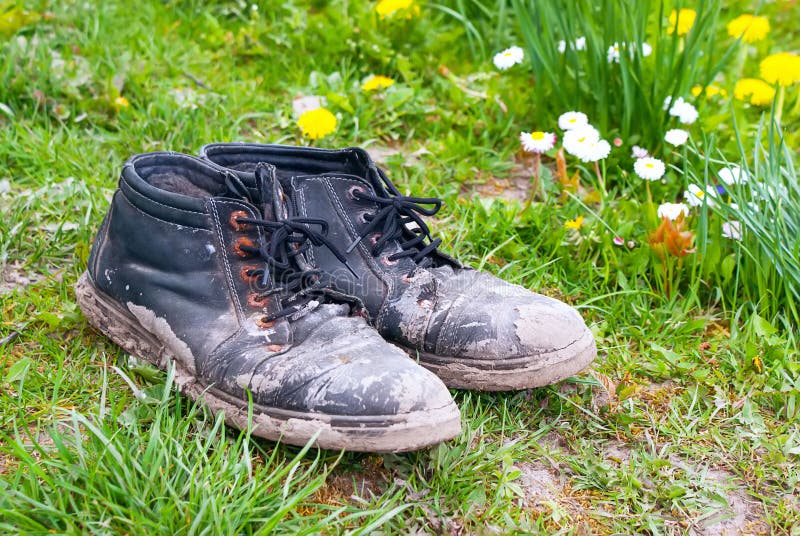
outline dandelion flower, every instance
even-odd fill
[[[671,107],[669,111],[670,115],[677,117],[680,122],[684,124],[691,124],[695,122],[699,116],[697,109],[690,103],[686,102],[682,99],[678,99]]]
[[[541,154],[553,148],[556,142],[556,136],[552,133],[539,131],[535,131],[530,133],[524,132],[520,133],[520,140],[525,151]]]
[[[578,111],[569,111],[560,115],[558,119],[558,125],[561,130],[571,130],[588,125],[588,118],[586,114]]]
[[[664,138],[666,142],[676,147],[683,145],[686,143],[689,137],[689,133],[685,130],[681,129],[669,129],[665,134]]]
[[[570,220],[566,221],[564,225],[566,229],[570,229],[579,230],[582,226],[584,220],[583,216],[577,216],[574,220]]]
[[[705,202],[707,202],[709,206],[713,206],[713,199],[718,195],[714,189],[710,184],[705,191],[693,184],[690,184],[684,193],[684,197],[689,206],[695,207],[700,206]]]
[[[122,109],[122,108],[126,108],[129,107],[129,103],[128,99],[122,96],[117,96],[114,100],[113,104],[114,108],[118,111]]]
[[[336,117],[326,108],[321,107],[304,112],[299,118],[297,123],[301,130],[303,135],[313,140],[322,138],[331,133],[335,130],[337,123]]]
[[[684,217],[689,217],[689,207],[683,203],[663,203],[658,207],[657,212],[659,218],[666,218],[671,221],[676,220],[682,213]]]
[[[743,14],[738,17],[727,24],[727,29],[729,36],[736,39],[741,38],[746,43],[752,44],[764,39],[770,30],[770,24],[768,18],[761,16],[755,16],[748,14]]]
[[[501,70],[505,70],[517,64],[521,63],[524,57],[523,49],[518,46],[513,46],[496,54],[493,59],[493,62],[496,67]]]
[[[740,221],[735,221],[724,222],[722,225],[722,236],[728,239],[740,241],[741,239],[741,226]]]
[[[761,61],[760,66],[760,71],[761,77],[767,82],[774,85],[776,83],[781,86],[789,86],[800,81],[800,56],[792,53],[783,52],[770,55]]]
[[[697,85],[691,88],[692,95],[696,97],[700,95],[705,91],[705,95],[710,98],[718,95],[724,98],[728,95],[726,90],[717,86],[713,84],[710,84],[704,87],[699,85]]]
[[[690,31],[694,24],[696,19],[696,11],[691,9],[680,9],[679,12],[673,9],[669,16],[669,26],[666,32],[671,35],[675,33],[679,36],[684,36]]]
[[[381,75],[371,75],[362,85],[362,90],[366,92],[387,88],[394,84],[395,80],[389,77]]]
[[[591,145],[598,142],[600,138],[599,132],[593,127],[587,124],[581,127],[566,131],[563,138],[563,148],[570,154],[577,157],[582,158],[586,153],[587,148]]]
[[[644,157],[636,160],[634,164],[634,170],[637,175],[644,180],[653,181],[660,179],[665,174],[665,165],[661,160],[651,157]]]
[[[727,185],[740,184],[748,181],[748,174],[738,166],[735,165],[723,168],[718,172],[718,176],[721,181]]]
[[[753,78],[744,78],[737,81],[734,90],[734,97],[739,100],[744,101],[749,101],[751,104],[759,106],[766,106],[771,104],[775,96],[775,88],[762,80]]]
[[[632,149],[632,157],[637,159],[644,158],[649,156],[649,154],[647,150],[637,145],[634,145]]]
[[[417,5],[415,0],[382,0],[376,5],[375,10],[381,19],[388,18],[392,18],[396,15],[408,19],[420,14],[420,7]]]

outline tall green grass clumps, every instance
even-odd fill
[[[800,184],[793,150],[785,144],[783,134],[774,123],[766,129],[763,120],[755,134],[756,143],[752,149],[746,149],[736,127],[740,161],[735,164],[742,170],[738,175],[739,180],[725,187],[730,202],[713,203],[710,208],[724,219],[722,232],[739,245],[735,272],[738,295],[730,298],[734,305],[739,297],[754,305],[759,313],[770,318],[781,316],[796,326],[800,326]],[[716,164],[707,162],[707,168]]]
[[[535,81],[535,90],[531,92],[540,114],[554,116],[568,109],[590,111],[601,131],[617,130],[624,139],[655,147],[661,142],[669,116],[663,104],[668,97],[686,97],[694,85],[706,86],[732,57],[735,43],[723,49],[718,43],[719,20],[722,7],[721,0],[701,0],[691,7],[697,12],[691,25],[688,13],[680,14],[681,5],[670,2],[647,0],[589,0],[540,2],[533,0],[510,0],[527,48]],[[671,22],[672,9],[677,10]]]
[[[327,475],[318,452],[315,458],[305,447],[292,458],[285,456],[286,450],[274,448],[264,449],[246,433],[230,433],[221,418],[211,419],[196,405],[185,404],[174,392],[174,373],[169,373],[165,383],[137,392],[138,403],[119,416],[100,410],[98,416],[74,412],[64,417],[48,436],[30,437],[25,428],[17,429],[2,438],[2,456],[16,466],[16,472],[0,482],[0,533],[9,534],[57,533],[62,534],[248,534],[259,531],[287,534],[316,533],[342,514],[341,509],[323,508],[305,518],[297,515],[297,508],[308,503],[307,499],[324,484]]]

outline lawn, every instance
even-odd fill
[[[751,44],[731,37],[727,23],[757,7],[741,1],[485,0],[416,1],[409,9],[386,13],[387,2],[352,0],[290,0],[283,2],[122,1],[0,2],[0,525],[2,534],[313,534],[800,534],[800,196],[796,160],[800,146],[800,85],[792,81],[743,86],[736,81],[771,77],[762,61],[774,52],[800,52],[800,3],[771,1],[758,9],[770,22],[769,33]],[[419,453],[377,456],[278,446],[228,428],[176,393],[172,377],[133,359],[88,325],[77,307],[72,286],[86,267],[89,249],[127,156],[167,149],[195,154],[205,142],[237,141],[367,147],[403,192],[443,198],[445,206],[431,223],[448,251],[467,263],[576,306],[595,334],[600,356],[591,369],[558,385],[522,392],[453,394],[463,413],[462,436]],[[582,159],[571,152],[557,118],[569,110],[583,111],[609,145],[606,156]],[[313,141],[298,126],[300,106],[325,106],[338,118],[334,131]],[[558,144],[539,155],[520,146],[520,132],[556,133]],[[663,177],[647,181],[632,152],[636,144],[665,166]],[[492,56],[515,44],[523,48],[522,62],[499,70]],[[679,96],[699,113],[696,121],[671,111]],[[690,204],[682,216],[662,217],[666,201]],[[663,138],[670,128],[688,131],[688,141],[674,145]],[[720,171],[736,164],[749,181],[728,181]],[[697,13],[687,31],[688,14],[670,22],[670,11],[683,6]],[[392,78],[387,88],[369,81],[374,74]],[[778,67],[774,76],[790,76],[791,68]]]

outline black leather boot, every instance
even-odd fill
[[[595,340],[579,314],[566,304],[461,265],[457,260],[439,251],[440,239],[434,239],[422,217],[434,215],[442,205],[440,199],[403,196],[362,149],[329,150],[273,145],[234,143],[206,145],[200,156],[224,168],[236,171],[243,183],[253,185],[255,165],[263,162],[276,166],[279,179],[290,198],[292,216],[319,218],[328,223],[328,238],[337,249],[347,252],[346,261],[357,276],[351,274],[327,247],[312,246],[309,255],[318,267],[330,274],[336,290],[360,298],[369,313],[371,322],[386,339],[404,348],[451,387],[484,390],[509,390],[541,386],[563,380],[588,366],[596,356]]]
[[[228,424],[241,428],[247,425],[248,393],[252,395],[254,435],[304,446],[317,433],[316,445],[325,448],[378,452],[415,450],[451,438],[460,432],[460,414],[444,384],[434,375],[416,364],[401,350],[388,343],[359,316],[351,316],[351,304],[332,295],[319,272],[298,260],[308,248],[326,249],[325,222],[292,218],[281,209],[283,194],[271,168],[263,167],[258,182],[252,180],[248,192],[233,174],[194,157],[172,153],[155,153],[135,156],[125,164],[112,204],[95,240],[87,271],[76,285],[77,300],[89,321],[127,351],[164,369],[174,361],[178,383],[188,396],[203,399],[214,412],[223,411]],[[259,198],[258,206],[237,197]]]

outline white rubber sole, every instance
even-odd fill
[[[394,415],[361,417],[351,416],[336,416],[318,413],[302,413],[253,404],[252,435],[292,445],[304,446],[316,435],[314,446],[325,449],[367,452],[401,452],[417,450],[443,442],[460,434],[461,428],[460,413],[455,402],[447,406],[433,410]],[[214,414],[223,412],[226,423],[238,429],[246,429],[248,425],[248,402],[231,396],[211,386],[202,385],[169,347],[141,325],[135,317],[121,305],[96,288],[87,272],[75,284],[75,292],[79,306],[90,323],[114,342],[133,355],[164,370],[173,362],[176,370],[176,381],[182,393],[195,400],[201,399]]]

